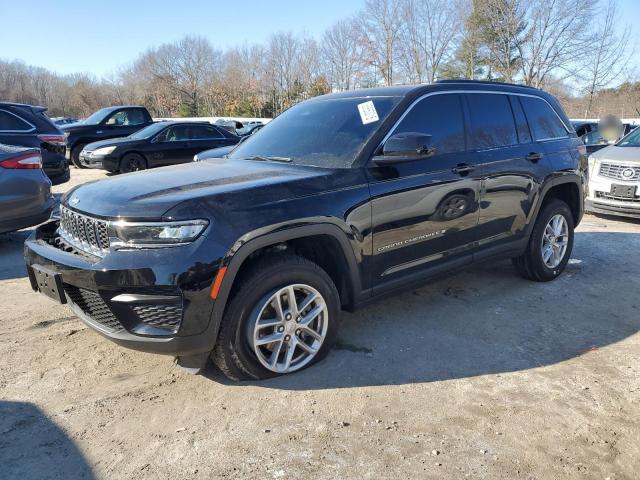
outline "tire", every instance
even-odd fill
[[[339,294],[329,275],[315,263],[293,254],[284,253],[270,256],[257,261],[239,280],[226,307],[216,345],[211,356],[215,365],[231,380],[253,380],[270,378],[306,368],[321,360],[328,352],[337,338],[340,308]],[[297,305],[302,311],[299,320],[289,303],[287,290],[293,287]],[[317,334],[313,337],[303,332],[305,317],[309,318],[321,311],[309,325]],[[273,326],[257,327],[257,320],[274,317]],[[313,291],[324,301],[314,301],[305,308],[302,302],[311,298]],[[278,338],[272,343],[256,344],[255,339]],[[282,315],[278,315],[275,298],[280,298]],[[290,349],[293,348],[288,369],[284,369]],[[312,354],[300,346],[302,342],[316,352]],[[275,355],[274,367],[268,368],[267,364],[273,361]],[[293,317],[287,321],[288,312],[293,312]],[[317,338],[323,335],[322,342]]]
[[[86,145],[87,144],[79,144],[74,146],[71,150],[70,158],[73,165],[81,169],[87,168],[85,166],[80,163],[80,161],[79,156],[82,150]]]
[[[567,204],[560,200],[554,199],[543,207],[537,218],[525,253],[519,257],[513,258],[512,262],[519,274],[526,279],[541,282],[549,281],[558,277],[564,270],[570,258],[574,240],[574,223],[572,214]],[[556,236],[557,246],[565,242],[566,247],[559,257],[553,257],[545,261],[543,250],[549,253],[549,248],[544,249],[544,241],[548,245],[548,236],[545,240],[545,232],[551,221],[561,217],[566,224],[566,234]],[[554,252],[563,250],[551,247],[550,251]],[[549,233],[553,232],[553,227],[550,228]],[[552,258],[559,262],[556,265]],[[556,238],[553,233],[550,238]]]
[[[147,166],[146,160],[140,155],[133,153],[126,154],[122,159],[121,158],[119,171],[122,173],[128,173],[136,171],[145,170]]]

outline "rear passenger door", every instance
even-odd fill
[[[414,132],[431,135],[435,155],[381,167],[372,162],[368,166],[372,204],[374,288],[381,289],[445,268],[471,263],[473,245],[477,238],[478,208],[480,181],[476,158],[467,148],[465,136],[465,124],[461,95],[454,93],[429,95],[415,103],[405,114],[389,135],[408,132]]]
[[[469,137],[471,145],[481,162],[482,183],[479,216],[479,237],[477,259],[489,255],[508,247],[511,242],[524,238],[526,226],[534,205],[534,201],[548,169],[544,157],[544,150],[534,142],[518,96],[501,93],[478,92],[464,94],[469,116]]]

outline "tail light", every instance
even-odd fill
[[[38,135],[38,139],[39,138],[41,142],[56,145],[66,145],[66,140],[64,135],[60,134],[41,134],[43,135]]]
[[[42,159],[40,153],[26,153],[28,154],[19,155],[9,159],[0,162],[0,167],[7,169],[42,169]]]

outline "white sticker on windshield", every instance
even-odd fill
[[[364,125],[375,122],[379,120],[379,118],[373,101],[368,101],[357,105],[363,126]]]

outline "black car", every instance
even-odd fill
[[[44,171],[54,184],[60,184],[69,180],[70,176],[69,168],[65,155],[66,144],[64,135],[51,121],[46,114],[47,108],[38,106],[4,102],[0,102],[0,143],[10,145],[40,149]]]
[[[42,159],[39,149],[12,146],[0,144],[0,233],[6,233],[39,224],[49,219],[54,206],[54,199],[50,190],[51,182],[42,170]]]
[[[534,281],[550,281],[562,273],[571,256],[575,227],[582,219],[587,166],[586,151],[556,99],[539,89],[490,82],[454,81],[428,85],[387,87],[345,92],[310,99],[288,109],[225,158],[122,176],[78,186],[62,199],[61,218],[39,227],[26,243],[25,256],[33,288],[69,306],[90,327],[125,347],[177,356],[179,365],[198,371],[210,357],[230,379],[259,379],[299,370],[323,358],[336,338],[341,308],[349,310],[395,291],[406,291],[436,275],[481,261],[511,258],[518,273]],[[39,288],[42,278],[51,278],[48,289]]]
[[[223,129],[204,122],[177,122],[166,121],[155,123],[127,137],[108,140],[87,144],[80,154],[80,161],[83,166],[93,168],[102,168],[112,172],[120,172],[125,173],[155,167],[191,162],[195,154],[206,149],[234,145],[239,142],[239,137]]]
[[[256,125],[249,133],[239,136],[239,140],[237,144],[214,148],[212,149],[203,151],[196,154],[193,159],[195,161],[200,161],[213,158],[220,158],[225,157],[231,153],[236,146],[247,140],[261,129],[264,125]]]
[[[73,124],[68,124],[61,127],[67,138],[67,157],[78,167],[82,167],[79,157],[82,150],[87,144],[102,140],[128,136],[153,123],[151,116],[145,107],[139,106],[114,106],[101,109],[91,115],[81,122]]]
[[[53,123],[59,126],[65,125],[68,124],[77,123],[80,121],[78,118],[72,117],[52,117],[51,119]]]
[[[586,147],[588,155],[606,147],[611,144],[603,138],[602,134],[599,130],[599,123],[590,121],[574,121],[572,124],[578,136],[582,140]],[[627,123],[625,123],[620,126],[620,130],[619,139],[631,132],[637,126]]]

